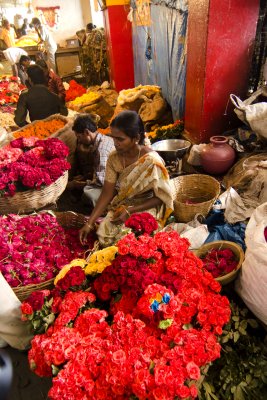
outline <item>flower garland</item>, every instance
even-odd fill
[[[132,232],[118,242],[118,254],[112,262],[93,282],[93,294],[83,289],[87,286],[83,266],[73,265],[57,282],[55,289],[46,296],[37,311],[34,305],[38,301],[23,304],[23,318],[29,319],[38,313],[40,324],[46,323],[46,332],[34,337],[29,355],[29,362],[32,370],[40,376],[54,376],[53,386],[49,392],[49,398],[53,400],[70,400],[135,398],[152,400],[161,399],[195,399],[198,394],[196,383],[200,379],[203,369],[212,361],[220,356],[220,346],[217,340],[230,316],[229,300],[219,294],[220,286],[203,267],[201,261],[188,250],[189,244],[187,240],[182,238],[174,231],[169,232],[157,232],[153,237],[145,233],[136,237]],[[108,312],[97,308],[92,303],[96,300],[105,300]],[[141,223],[139,213],[139,222],[146,227],[146,216]],[[132,216],[132,224],[136,220],[136,216]],[[113,314],[112,325],[108,322]]]
[[[89,237],[87,245],[85,247],[81,245],[78,239],[78,231],[73,229],[66,230],[61,227],[53,215],[46,213],[23,217],[11,214],[7,216],[0,216],[0,270],[9,284],[13,287],[22,286],[41,283],[54,277],[62,267],[74,258],[79,257],[83,257],[85,250],[93,247],[94,240],[93,235]],[[69,245],[71,242],[71,249]]]
[[[160,140],[169,139],[174,139],[180,137],[180,136],[184,129],[184,124],[183,120],[176,120],[173,124],[165,125],[167,126],[162,126],[148,133],[148,137],[152,143],[156,142]]]
[[[41,139],[45,139],[64,127],[66,123],[66,122],[60,119],[56,118],[45,121],[38,121],[31,124],[21,130],[17,131],[13,133],[14,138],[18,138],[23,137],[27,138],[34,137]]]
[[[56,138],[52,138],[45,140],[39,140],[36,138],[20,138],[10,142],[10,144],[0,149],[0,196],[13,196],[17,192],[32,189],[39,189],[56,181],[66,171],[70,169],[70,165],[66,160],[69,151],[67,146],[63,142]]]

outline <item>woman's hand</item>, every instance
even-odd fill
[[[86,242],[88,234],[95,228],[91,225],[87,223],[79,230],[79,238],[82,245],[84,245]]]
[[[124,223],[130,216],[129,210],[125,209],[119,212],[115,212],[111,221],[113,224],[118,225]]]

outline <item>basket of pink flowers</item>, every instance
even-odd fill
[[[69,151],[67,146],[60,140],[56,138],[50,138],[46,140],[40,140],[36,138],[19,138],[10,142],[10,144],[0,149],[0,214],[15,213],[28,213],[43,208],[49,204],[55,203],[66,187],[68,179],[68,170],[70,166],[66,159]]]

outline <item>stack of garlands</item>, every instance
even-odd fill
[[[31,124],[21,130],[17,131],[13,133],[14,138],[18,138],[22,137],[27,138],[35,137],[41,139],[45,139],[55,133],[60,129],[61,129],[65,126],[66,122],[61,119],[57,118],[56,118],[45,121],[38,121]]]
[[[88,292],[88,282],[83,266],[75,265],[57,279],[54,291],[34,295],[22,305],[23,318],[37,323],[41,329],[45,320],[47,331],[34,337],[29,355],[29,362],[32,370],[40,376],[54,376],[53,386],[49,392],[49,397],[54,400],[105,399],[194,399],[198,396],[197,384],[203,371],[214,360],[220,356],[220,346],[217,340],[230,317],[230,309],[228,299],[219,294],[220,286],[203,267],[201,261],[188,250],[190,244],[174,231],[153,233],[156,223],[151,215],[144,213],[130,217],[127,224],[133,231],[117,243],[118,251],[114,259],[92,283],[92,293]],[[104,300],[103,309],[96,308],[93,304],[95,300]],[[99,263],[104,262],[100,256]],[[93,262],[98,262],[97,256]]]
[[[162,126],[148,133],[148,137],[152,143],[156,142],[160,140],[169,139],[174,139],[179,138],[184,129],[184,121],[182,120],[176,120],[173,124],[165,125],[167,126]]]
[[[10,76],[12,77],[2,77],[0,80],[0,103],[1,105],[17,103],[18,101],[19,95],[22,90],[25,89],[25,86],[20,84],[17,77],[16,77]]]
[[[85,93],[86,93],[86,89],[81,85],[76,82],[75,80],[71,80],[68,84],[69,86],[67,90],[66,91],[66,102],[72,101],[73,100],[81,96]]]
[[[38,190],[53,183],[59,178],[70,168],[70,164],[66,160],[69,150],[65,144],[57,138],[53,138],[45,140],[39,140],[36,138],[19,138],[10,142],[10,144],[0,149],[0,196],[13,196],[17,192],[31,189]]]

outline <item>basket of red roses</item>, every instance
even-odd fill
[[[45,140],[39,140],[36,138],[20,138],[10,142],[10,144],[0,149],[0,214],[13,213],[28,213],[43,208],[49,204],[54,204],[65,189],[68,179],[68,170],[70,166],[66,159],[69,151],[67,146],[63,142],[56,138],[52,138]]]
[[[84,258],[88,251],[93,250],[96,238],[94,234],[90,234],[85,245],[81,245],[78,235],[78,230],[82,224],[86,223],[86,217],[80,214],[68,212],[60,212],[54,213],[45,211],[38,214],[34,214],[27,216],[20,216],[12,214],[4,216],[0,216],[0,271],[21,302],[30,295],[33,291],[45,289],[52,287],[54,278],[63,266],[75,259]]]
[[[244,258],[244,253],[241,247],[237,244],[233,242],[225,241],[215,241],[204,245],[193,252],[202,260],[205,269],[209,271],[217,281],[224,285],[225,285],[231,282],[236,278],[239,271],[242,265]]]

